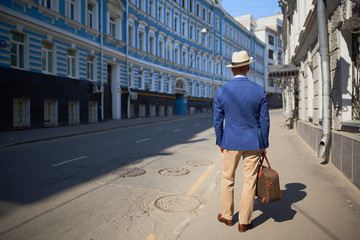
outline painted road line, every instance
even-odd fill
[[[89,156],[83,156],[81,157],[80,157],[72,159],[58,163],[52,165],[52,167],[60,166],[62,165],[76,161],[87,158]]]
[[[178,132],[183,130],[181,129],[177,129],[173,130],[173,132]]]
[[[149,139],[151,138],[147,138],[140,140],[136,141],[136,143],[140,143],[143,142],[151,140]]]
[[[191,188],[187,193],[187,195],[191,195],[195,193],[198,188],[203,182],[206,178],[207,176],[210,172],[215,166],[215,164],[211,164],[213,165],[210,165],[206,171],[198,180]]]

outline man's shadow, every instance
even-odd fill
[[[260,199],[258,198],[255,199],[254,212],[259,209],[262,213],[253,220],[253,227],[258,226],[265,222],[271,218],[276,222],[282,222],[287,221],[293,219],[297,212],[293,209],[291,207],[292,204],[302,200],[307,196],[306,192],[302,190],[305,189],[306,185],[299,183],[290,183],[285,185],[286,190],[281,190],[282,197],[283,198],[279,201],[268,203],[262,203]],[[238,212],[234,217],[234,222],[238,222]]]

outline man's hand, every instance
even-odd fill
[[[219,146],[219,150],[221,155],[223,155],[224,148]]]
[[[266,149],[263,149],[262,156],[264,157],[266,154],[267,153]]]

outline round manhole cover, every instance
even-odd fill
[[[112,174],[117,176],[125,178],[126,177],[133,177],[142,175],[146,173],[147,172],[143,169],[139,168],[128,168],[126,169],[119,169],[112,172]]]
[[[157,208],[163,211],[168,212],[181,212],[193,210],[197,208],[200,204],[199,200],[195,198],[190,196],[171,195],[169,196],[165,196],[158,199],[154,203]]]
[[[208,160],[189,160],[191,161],[187,161],[186,164],[197,167],[198,166],[205,166],[213,164],[213,162]]]
[[[190,171],[188,169],[182,168],[169,168],[165,169],[161,170],[160,169],[159,174],[167,176],[179,176],[188,174]]]

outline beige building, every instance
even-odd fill
[[[290,119],[294,120],[298,133],[324,160],[333,164],[356,185],[360,188],[360,111],[359,56],[359,27],[360,21],[359,14],[360,0],[279,0],[283,15],[284,65],[289,66],[295,66],[298,74],[296,75],[288,73],[281,76],[285,99],[284,115]]]
[[[265,48],[264,65],[269,66],[278,64],[282,64],[283,54],[283,42],[281,38],[282,26],[282,20],[283,16],[276,11],[276,14],[271,16],[259,18],[260,19],[255,20],[253,16],[250,14],[238,16],[234,18],[251,32],[255,34],[261,41],[265,43]],[[278,83],[280,83],[276,77],[268,77],[268,67],[265,67],[265,82],[264,87],[267,94],[269,105],[271,107],[282,107],[282,91]]]

